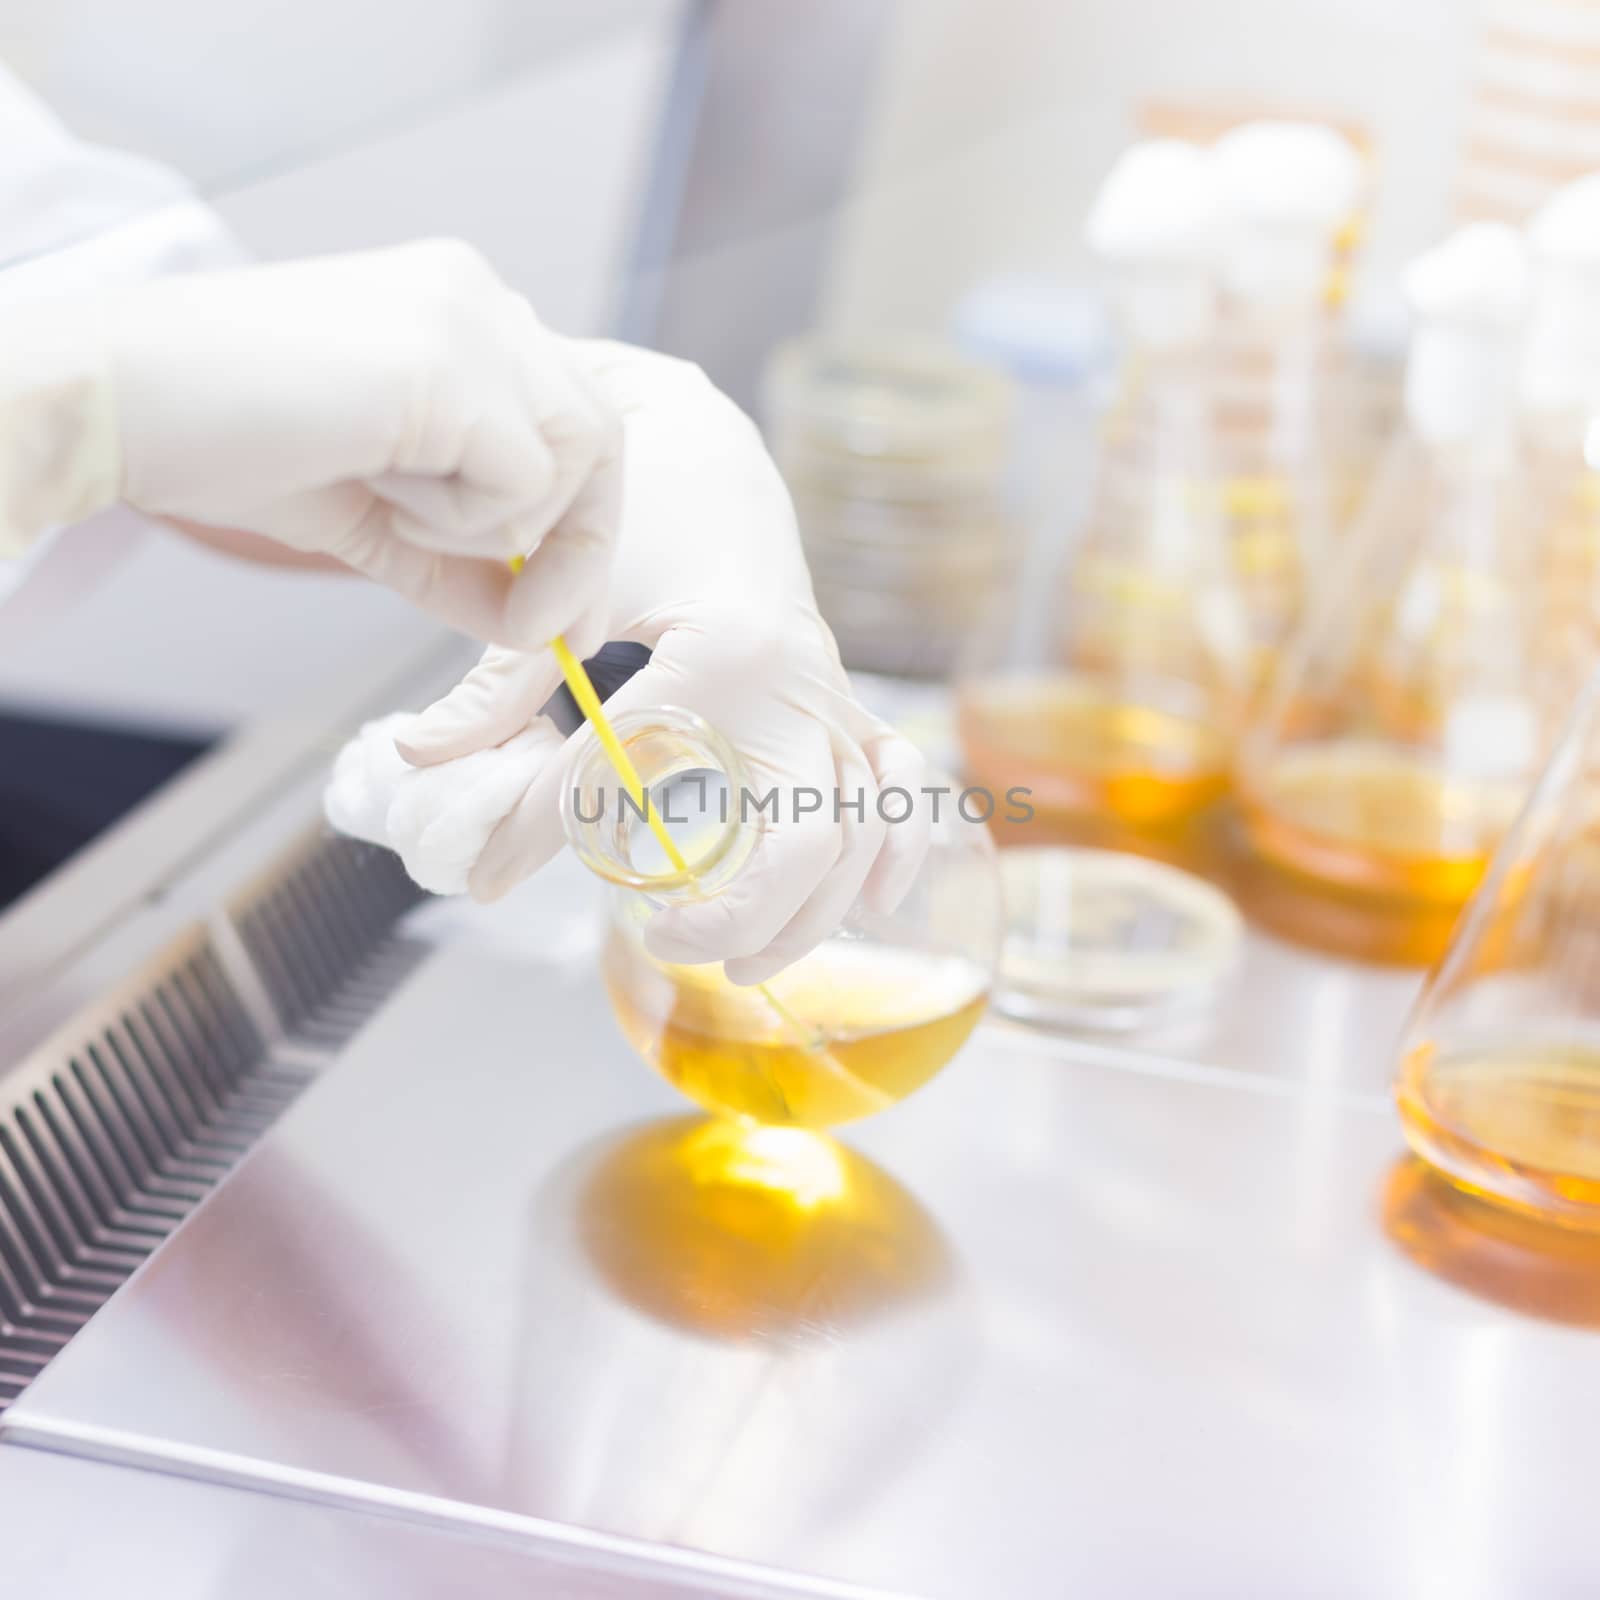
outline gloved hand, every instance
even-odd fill
[[[10,521],[82,515],[116,498],[148,513],[259,533],[301,550],[329,554],[481,639],[538,646],[560,631],[582,650],[603,642],[603,595],[614,543],[620,495],[619,424],[571,357],[571,342],[554,336],[469,246],[435,240],[385,251],[161,280],[128,290],[19,309],[4,332],[9,374],[0,377],[0,413],[18,460],[0,472],[0,544]],[[506,565],[511,555],[529,556],[515,579]]]
[[[898,785],[917,795],[925,765],[914,747],[864,710],[852,696],[831,635],[816,610],[788,494],[752,423],[693,366],[616,343],[576,343],[582,374],[623,420],[623,528],[609,595],[605,637],[650,645],[653,660],[607,702],[608,715],[669,704],[699,713],[740,751],[759,793],[777,785],[783,803],[741,876],[715,899],[660,910],[645,929],[647,949],[673,963],[724,960],[735,983],[759,983],[831,934],[861,894],[872,909],[890,911],[908,891],[926,853],[930,818],[920,795],[907,821],[886,825],[875,805],[880,788]],[[538,761],[466,875],[475,898],[493,900],[542,865],[562,847],[563,739],[539,712],[561,680],[551,653],[492,649],[455,690],[424,712],[398,742],[402,754],[434,782],[455,763],[479,796],[495,789],[482,754],[493,751],[508,770]],[[427,805],[410,796],[390,810],[390,840],[425,836],[429,813],[449,810],[439,789]],[[823,792],[823,808],[795,819],[788,796],[803,785]],[[836,788],[848,800],[864,795],[864,817],[832,804]]]

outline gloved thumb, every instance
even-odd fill
[[[549,649],[529,653],[491,646],[481,659],[450,692],[417,715],[394,741],[399,754],[414,767],[432,766],[502,744],[530,725],[560,683],[560,671]]]

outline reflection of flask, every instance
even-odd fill
[[[829,1550],[858,1549],[960,1415],[978,1344],[978,1305],[939,1223],[892,1175],[825,1136],[791,1128],[742,1127],[725,1119],[672,1118],[625,1128],[579,1149],[541,1185],[528,1217],[502,1503],[579,1528],[624,1531],[634,1539],[815,1573]],[[694,1594],[721,1593],[694,1566],[685,1579]],[[633,1594],[616,1578],[595,1593]]]
[[[642,927],[655,906],[719,895],[745,870],[774,802],[752,789],[738,754],[697,716],[665,708],[616,718],[615,726],[659,814],[675,833],[690,871],[674,872],[638,811],[625,801],[593,734],[585,733],[575,751],[566,824],[575,851],[590,869],[629,892],[618,897],[605,959],[607,987],[623,1030],[639,1053],[686,1095],[710,1109],[764,1123],[827,1126],[857,1119],[897,1102],[935,1075],[961,1047],[982,1014],[992,978],[1000,931],[998,880],[987,828],[959,817],[953,792],[937,807],[928,799],[933,839],[922,872],[895,913],[877,914],[859,903],[836,935],[759,988],[735,986],[718,965],[689,966],[660,963],[645,950]],[[884,815],[905,811],[896,796]],[[778,807],[798,798],[777,790]]]
[[[1406,373],[1407,430],[1394,448],[1347,563],[1290,647],[1242,752],[1240,780],[1247,828],[1260,856],[1324,886],[1401,902],[1457,905],[1469,895],[1535,773],[1574,686],[1552,671],[1540,647],[1543,626],[1536,590],[1537,552],[1529,542],[1524,492],[1510,443],[1510,379],[1526,279],[1519,241],[1510,229],[1481,225],[1464,231],[1414,267],[1409,284],[1419,318]]]
[[[1225,545],[1210,433],[1207,342],[1216,322],[1211,260],[1216,219],[1203,152],[1170,140],[1131,148],[1108,178],[1089,220],[1089,241],[1115,271],[1113,289],[1126,347],[1119,388],[1104,422],[1099,472],[1092,503],[1056,593],[1025,595],[970,655],[958,699],[964,757],[974,778],[997,790],[1027,784],[1035,807],[1048,817],[1105,816],[1142,830],[1185,824],[1226,792],[1230,731],[1249,649]]]
[[[1499,853],[1481,890],[1462,917],[1448,951],[1419,1000],[1405,1036],[1397,1097],[1408,1138],[1417,1152],[1455,1181],[1500,1202],[1571,1224],[1600,1229],[1600,813],[1600,679],[1599,674],[1586,687],[1551,764]]]

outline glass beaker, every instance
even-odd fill
[[[1419,1155],[1457,1184],[1502,1204],[1572,1226],[1600,1229],[1600,677],[1597,673],[1583,690],[1550,764],[1510,832],[1417,1003],[1403,1038],[1396,1093],[1407,1138]]]
[[[947,672],[997,586],[1009,577],[1018,553],[1018,532],[1005,500],[1014,391],[1005,376],[934,341],[833,339],[816,336],[787,341],[776,349],[766,373],[764,410],[771,447],[792,496],[818,603],[850,668],[913,676],[937,676]]]
[[[643,1058],[686,1096],[713,1111],[764,1124],[825,1127],[858,1119],[902,1100],[941,1070],[963,1045],[987,1006],[1002,931],[1001,892],[988,828],[962,818],[952,796],[933,810],[929,854],[908,895],[891,915],[868,910],[860,901],[831,939],[757,988],[734,985],[718,964],[682,965],[657,961],[644,946],[644,926],[658,907],[718,895],[736,881],[785,796],[755,793],[738,753],[698,716],[676,708],[619,715],[614,724],[653,805],[688,863],[688,872],[674,871],[638,808],[628,802],[590,729],[576,736],[563,812],[569,839],[584,865],[618,888],[603,962],[608,993],[624,1034]],[[896,799],[885,820],[905,809]]]

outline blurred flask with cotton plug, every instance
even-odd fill
[[[1364,183],[1364,163],[1353,143],[1333,128],[1319,123],[1263,120],[1243,124],[1222,135],[1210,152],[1222,216],[1219,262],[1221,311],[1212,365],[1213,434],[1220,476],[1217,492],[1249,636],[1252,674],[1257,683],[1267,675],[1282,643],[1301,615],[1308,590],[1334,554],[1330,544],[1330,492],[1340,370],[1336,315],[1346,271],[1341,234],[1358,210]]]
[[[1104,181],[1087,222],[1088,243],[1104,268],[1122,353],[1101,425],[1096,472],[1083,522],[1052,580],[1010,597],[967,653],[958,688],[958,724],[968,775],[997,792],[1025,784],[1041,817],[1093,842],[1134,842],[1183,830],[1212,810],[1227,790],[1231,734],[1249,670],[1249,637],[1227,545],[1212,432],[1211,353],[1219,315],[1215,262],[1220,212],[1208,153],[1180,140],[1151,140],[1129,148]]]
[[[1344,559],[1333,567],[1325,595],[1291,640],[1241,752],[1239,781],[1247,834],[1261,859],[1320,890],[1382,902],[1399,917],[1449,915],[1470,895],[1545,758],[1577,687],[1572,671],[1544,648],[1548,621],[1540,577],[1543,552],[1532,477],[1517,447],[1513,382],[1528,300],[1528,269],[1522,238],[1505,224],[1479,224],[1463,229],[1413,265],[1406,281],[1415,321],[1406,370],[1404,417]],[[1439,953],[1418,946],[1415,960]]]

